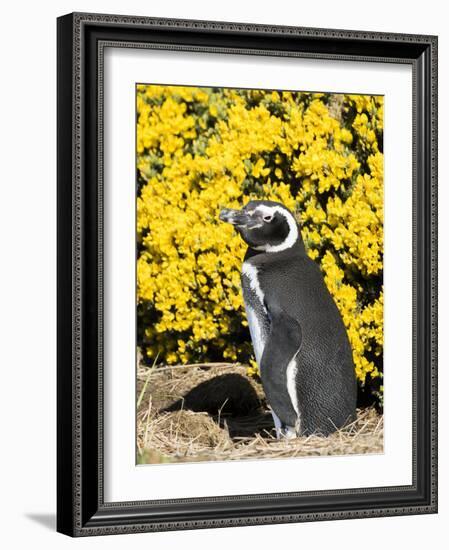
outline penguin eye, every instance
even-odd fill
[[[263,215],[263,220],[268,223],[273,219],[273,216],[271,215],[265,215],[264,217]]]

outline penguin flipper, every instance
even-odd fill
[[[289,381],[289,371],[292,366],[294,374],[296,367],[296,357],[301,348],[302,340],[302,330],[299,322],[276,306],[271,308],[267,307],[270,320],[270,331],[265,344],[260,364],[261,379],[268,402],[284,427],[288,426],[293,427],[298,425],[299,413],[296,401],[296,383],[294,379]],[[295,392],[293,400],[289,387]]]

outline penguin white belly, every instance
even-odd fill
[[[246,311],[247,319],[254,350],[256,361],[260,366],[260,363],[265,345],[266,340],[265,335],[262,330],[262,324],[258,318],[253,308],[249,305],[245,306]]]
[[[248,263],[244,263],[242,267],[242,273],[246,279],[243,284],[245,309],[256,361],[259,367],[270,328],[267,312],[264,303],[264,294],[260,287],[256,267]],[[295,383],[296,369],[296,353],[290,363],[287,371],[288,379],[288,392],[295,410],[299,418],[296,393],[293,389]],[[294,427],[286,426],[282,427],[282,423],[273,410],[271,411],[278,439],[282,435],[287,438],[296,437],[296,432]]]
[[[259,366],[269,331],[269,322],[267,312],[264,303],[264,295],[260,287],[258,277],[257,268],[249,263],[245,262],[242,267],[244,301],[248,324],[253,345],[256,360]]]
[[[259,366],[263,353],[266,340],[266,335],[262,329],[262,319],[259,320],[253,308],[249,305],[245,305],[246,314],[256,361]],[[277,436],[277,438],[280,438],[282,431],[282,423],[273,410],[271,410]],[[288,438],[293,436],[287,435]]]

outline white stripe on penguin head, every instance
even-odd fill
[[[295,219],[290,212],[280,206],[271,206],[261,205],[256,207],[256,210],[262,212],[265,216],[269,215],[274,216],[275,212],[281,214],[286,220],[289,227],[289,232],[285,240],[281,243],[277,245],[262,245],[254,247],[253,248],[260,251],[269,252],[279,252],[292,247],[298,239],[299,235],[298,226]]]

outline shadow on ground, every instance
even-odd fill
[[[254,387],[247,378],[237,373],[229,373],[216,376],[208,380],[201,382],[161,412],[171,412],[183,410],[195,412],[208,413],[221,428],[227,428],[231,438],[250,437],[260,434],[262,435],[271,432],[274,428],[271,414],[263,410],[263,403]]]
[[[34,513],[26,513],[25,517],[36,523],[37,523],[52,531],[56,531],[56,514]]]

